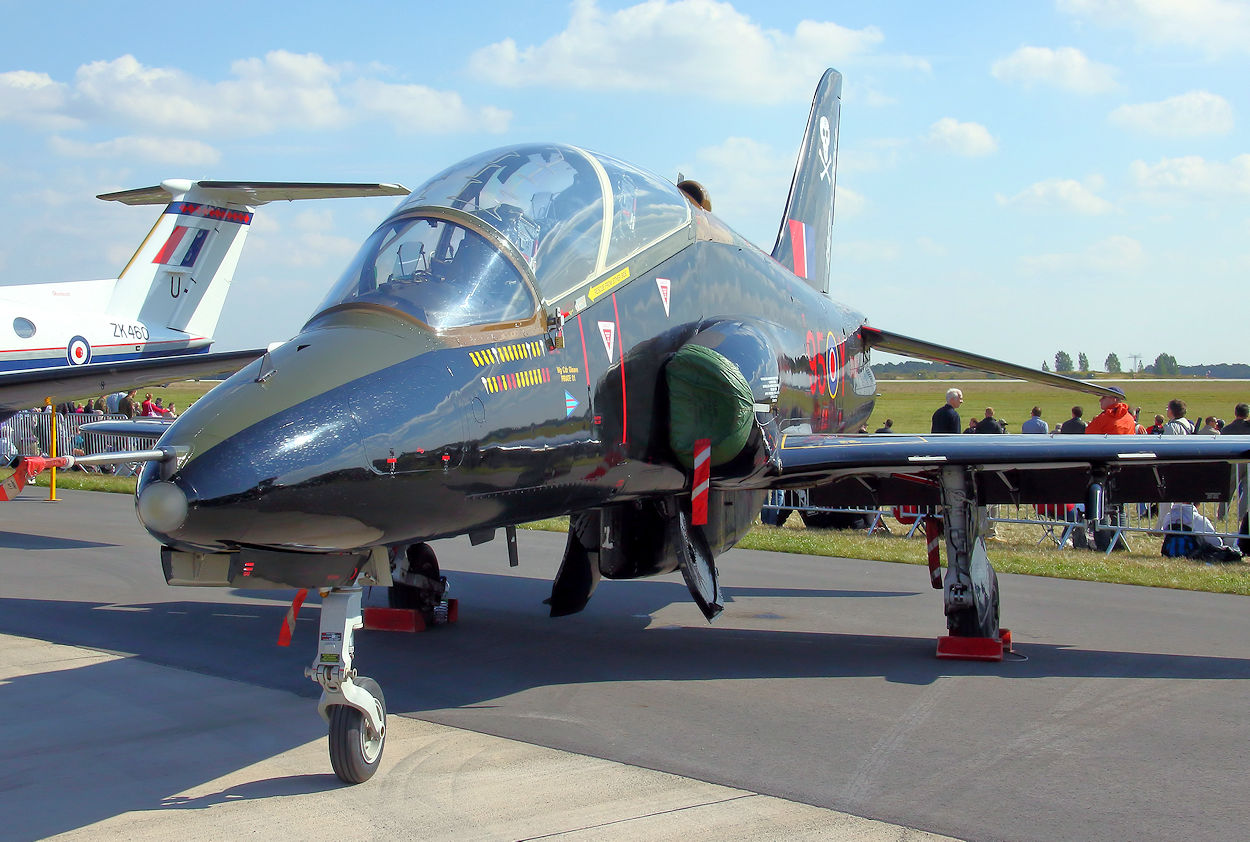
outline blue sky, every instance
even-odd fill
[[[96,201],[96,193],[155,184],[164,178],[397,181],[411,187],[476,151],[520,140],[560,140],[607,152],[674,179],[679,171],[704,183],[721,218],[767,251],[773,243],[811,95],[823,67],[844,72],[833,292],[881,327],[1038,367],[1060,348],[1100,366],[1107,355],[1172,353],[1183,365],[1250,360],[1244,339],[1250,259],[1250,3],[1225,0],[1057,0],[1053,2],[715,2],[708,0],[533,2],[506,3],[58,4],[1,3],[8,34],[0,69],[0,284],[115,276],[152,223],[152,210]],[[261,345],[295,333],[362,240],[394,204],[389,200],[343,200],[261,208],[218,329],[218,350]]]

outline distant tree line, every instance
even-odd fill
[[[1209,377],[1219,379],[1250,379],[1250,363],[1226,363],[1187,366],[1179,365],[1174,356],[1163,352],[1150,364],[1137,363],[1136,373],[1159,377]],[[873,369],[877,376],[884,379],[939,379],[970,376],[969,370],[946,363],[935,363],[916,361],[874,364]],[[1088,370],[1088,359],[1084,353],[1078,353],[1076,364],[1067,352],[1060,351],[1055,354],[1052,366],[1050,361],[1043,361],[1041,370],[1092,377],[1095,373]],[[1109,374],[1121,374],[1125,373],[1117,353],[1110,353],[1104,363],[1104,371]],[[972,372],[971,376],[995,379],[995,375]]]
[[[1187,366],[1180,366],[1173,355],[1161,352],[1152,363],[1144,365],[1138,362],[1135,372],[1159,377],[1180,376],[1205,376],[1231,378],[1246,377],[1250,370],[1250,364],[1226,364]],[[1086,354],[1079,351],[1076,365],[1074,365],[1070,353],[1060,349],[1054,356],[1054,371],[1061,373],[1075,373],[1092,375]],[[1118,354],[1111,352],[1104,361],[1104,371],[1111,374],[1124,373]],[[1049,366],[1044,361],[1043,368],[1050,371]]]

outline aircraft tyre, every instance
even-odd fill
[[[392,608],[416,610],[421,614],[429,626],[435,624],[435,616],[447,590],[446,579],[440,575],[439,564],[434,550],[426,543],[411,544],[405,551],[407,564],[405,575],[411,582],[404,581],[397,577],[387,592],[388,605]]]
[[[377,682],[368,677],[359,677],[353,682],[377,699],[382,709],[383,730],[380,734],[374,733],[366,717],[359,709],[346,705],[333,705],[330,709],[329,736],[329,750],[332,767],[337,777],[348,784],[358,784],[369,780],[377,770],[383,753],[386,731],[386,708],[384,696]]]
[[[998,638],[999,634],[999,590],[996,573],[991,568],[990,575],[990,597],[988,609],[984,616],[979,616],[978,608],[974,607],[953,612],[947,616],[948,629],[953,636],[964,637]]]

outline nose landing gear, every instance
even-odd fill
[[[352,666],[354,651],[354,631],[363,627],[361,607],[362,587],[355,586],[323,590],[318,651],[312,665],[304,673],[323,688],[317,711],[329,725],[329,752],[334,773],[347,784],[366,782],[376,772],[382,756],[386,734],[386,709],[384,697],[378,684],[370,678],[359,676]]]

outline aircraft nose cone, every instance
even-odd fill
[[[174,483],[163,481],[149,483],[139,491],[136,502],[137,513],[140,520],[146,528],[155,533],[169,534],[179,529],[186,520],[188,512],[188,499],[184,490]]]

